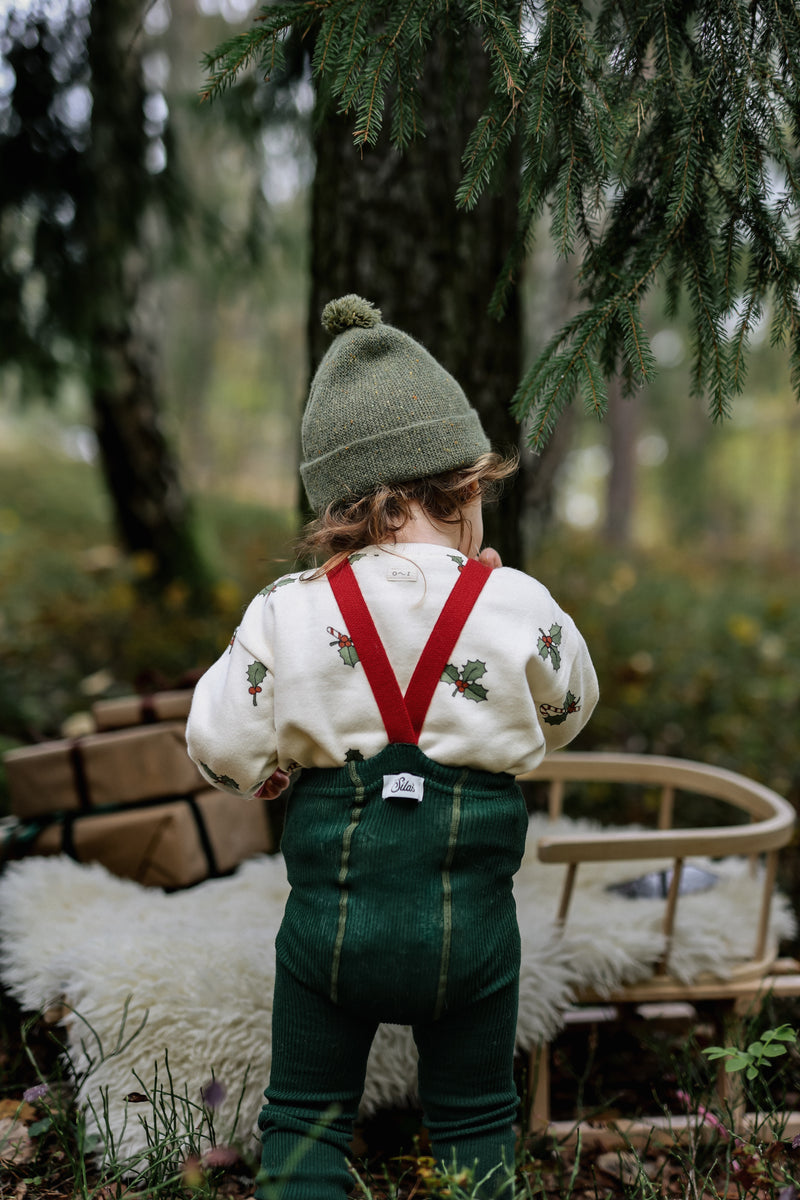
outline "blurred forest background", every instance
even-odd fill
[[[46,5],[20,4],[5,15],[0,46],[0,248],[3,264],[0,312],[0,748],[85,731],[95,698],[187,684],[220,653],[251,594],[293,564],[292,540],[299,528],[298,429],[310,371],[323,348],[317,331],[320,302],[362,284],[346,249],[335,269],[320,263],[319,240],[337,217],[337,185],[392,158],[393,150],[358,150],[312,122],[313,91],[300,58],[285,78],[268,86],[251,77],[211,105],[200,103],[201,55],[248,21],[248,0],[112,0],[99,7],[117,15],[104,53],[118,63],[101,105],[99,70],[89,84],[90,0],[54,0]],[[524,476],[491,539],[496,542],[517,526],[516,560],[544,581],[585,632],[601,678],[602,700],[578,747],[674,754],[720,764],[751,775],[800,803],[799,408],[792,394],[785,352],[769,345],[768,315],[755,335],[748,380],[726,423],[713,423],[690,390],[688,326],[666,315],[657,291],[646,309],[658,377],[628,398],[612,380],[608,416],[602,423],[571,405],[542,458],[524,450]],[[132,388],[127,411],[142,410],[151,481],[166,464],[159,497],[142,499],[139,514],[161,507],[175,517],[174,541],[148,545],[152,530],[124,526],[119,513],[140,483],[123,475],[134,451],[104,452],[103,404],[116,371]],[[521,363],[533,360],[574,304],[573,265],[556,257],[544,226],[518,291]],[[454,288],[440,277],[431,310],[405,316],[401,291],[384,278],[372,299],[439,354],[433,324]],[[511,382],[497,370],[481,383],[510,440],[507,406],[520,365],[511,355]],[[462,296],[489,343],[505,336],[485,314],[488,297],[476,281]],[[379,246],[399,217],[366,210],[357,215]],[[37,136],[23,146],[18,111],[25,85]],[[134,214],[109,232],[107,217],[127,197]],[[123,92],[134,107],[135,139],[129,142]],[[56,319],[47,306],[59,287],[67,300]],[[69,190],[90,189],[84,210]],[[411,203],[409,229],[421,218]]]

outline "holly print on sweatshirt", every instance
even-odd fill
[[[187,730],[189,752],[208,778],[237,795],[251,795],[276,768],[297,762],[301,767],[341,769],[344,763],[373,758],[386,746],[387,736],[372,690],[327,577],[300,572],[280,577],[252,601],[241,619],[236,637],[198,683]],[[598,699],[597,679],[584,641],[571,618],[536,579],[507,567],[492,571],[446,661],[420,733],[419,750],[442,765],[518,774],[534,769],[545,754],[568,744],[586,723]],[[366,547],[350,556],[351,567],[401,690],[405,694],[420,656],[466,558],[447,546],[405,544],[391,547]]]
[[[267,674],[267,668],[262,662],[255,661],[250,663],[247,669],[247,678],[249,682],[248,694],[252,695],[252,702],[255,707],[257,704],[257,697],[263,690],[261,686]]]
[[[548,704],[541,704],[538,709],[542,714],[546,723],[552,725],[559,725],[564,723],[570,715],[581,711],[580,699],[568,691],[562,706],[555,706]]]
[[[339,654],[344,664],[350,667],[354,667],[359,661],[359,657],[353,642],[349,635],[341,632],[331,626],[327,626],[327,631],[335,640],[329,643],[332,646],[336,646]]]
[[[446,682],[453,685],[453,696],[459,695],[476,702],[486,701],[488,696],[487,689],[479,682],[486,673],[486,663],[479,660],[470,660],[459,670],[454,664],[447,664],[443,672],[440,682]]]
[[[553,624],[547,633],[541,629],[537,645],[540,657],[545,660],[549,659],[554,670],[558,671],[561,663],[560,650],[561,637],[562,633],[561,626]]]

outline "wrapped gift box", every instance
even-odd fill
[[[26,820],[60,812],[76,812],[109,805],[126,805],[148,800],[178,796],[206,789],[208,785],[187,755],[183,722],[165,722],[116,731],[94,734],[75,740],[61,740],[13,750],[6,754],[5,761],[12,813]]]
[[[123,697],[109,700],[98,701],[92,705],[92,715],[99,731],[124,728],[142,724],[149,724],[160,721],[175,721],[184,720],[188,717],[193,693],[192,689],[157,692],[151,695]]]
[[[67,853],[82,863],[99,862],[114,874],[145,885],[170,889],[181,888],[230,871],[247,858],[273,849],[263,800],[242,800],[208,789],[190,798],[126,808],[112,812],[67,814],[45,826],[35,838],[19,848],[21,853],[43,855]]]
[[[212,789],[187,755],[184,723],[191,703],[191,690],[97,703],[93,710],[98,725],[114,727],[76,739],[65,739],[9,751],[4,758],[13,815],[0,832],[0,858],[67,853],[81,862],[99,862],[113,873],[146,885],[172,889],[186,887],[212,876],[226,874],[252,855],[271,852],[276,844],[265,801],[241,799]]]

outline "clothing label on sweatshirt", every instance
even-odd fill
[[[423,800],[424,786],[424,778],[405,772],[403,773],[383,776],[383,786],[382,797],[386,799],[395,800],[399,799],[414,800],[419,803]]]
[[[388,581],[393,581],[416,582],[420,576],[418,570],[413,564],[402,564],[391,565],[387,568],[386,577]]]

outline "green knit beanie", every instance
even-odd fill
[[[326,304],[321,323],[334,338],[313,379],[302,423],[303,462],[299,468],[311,506],[321,514],[331,502],[367,495],[377,484],[412,480],[472,464],[491,448],[478,416],[455,379],[415,339],[382,321],[380,311],[361,297],[350,294]]]

